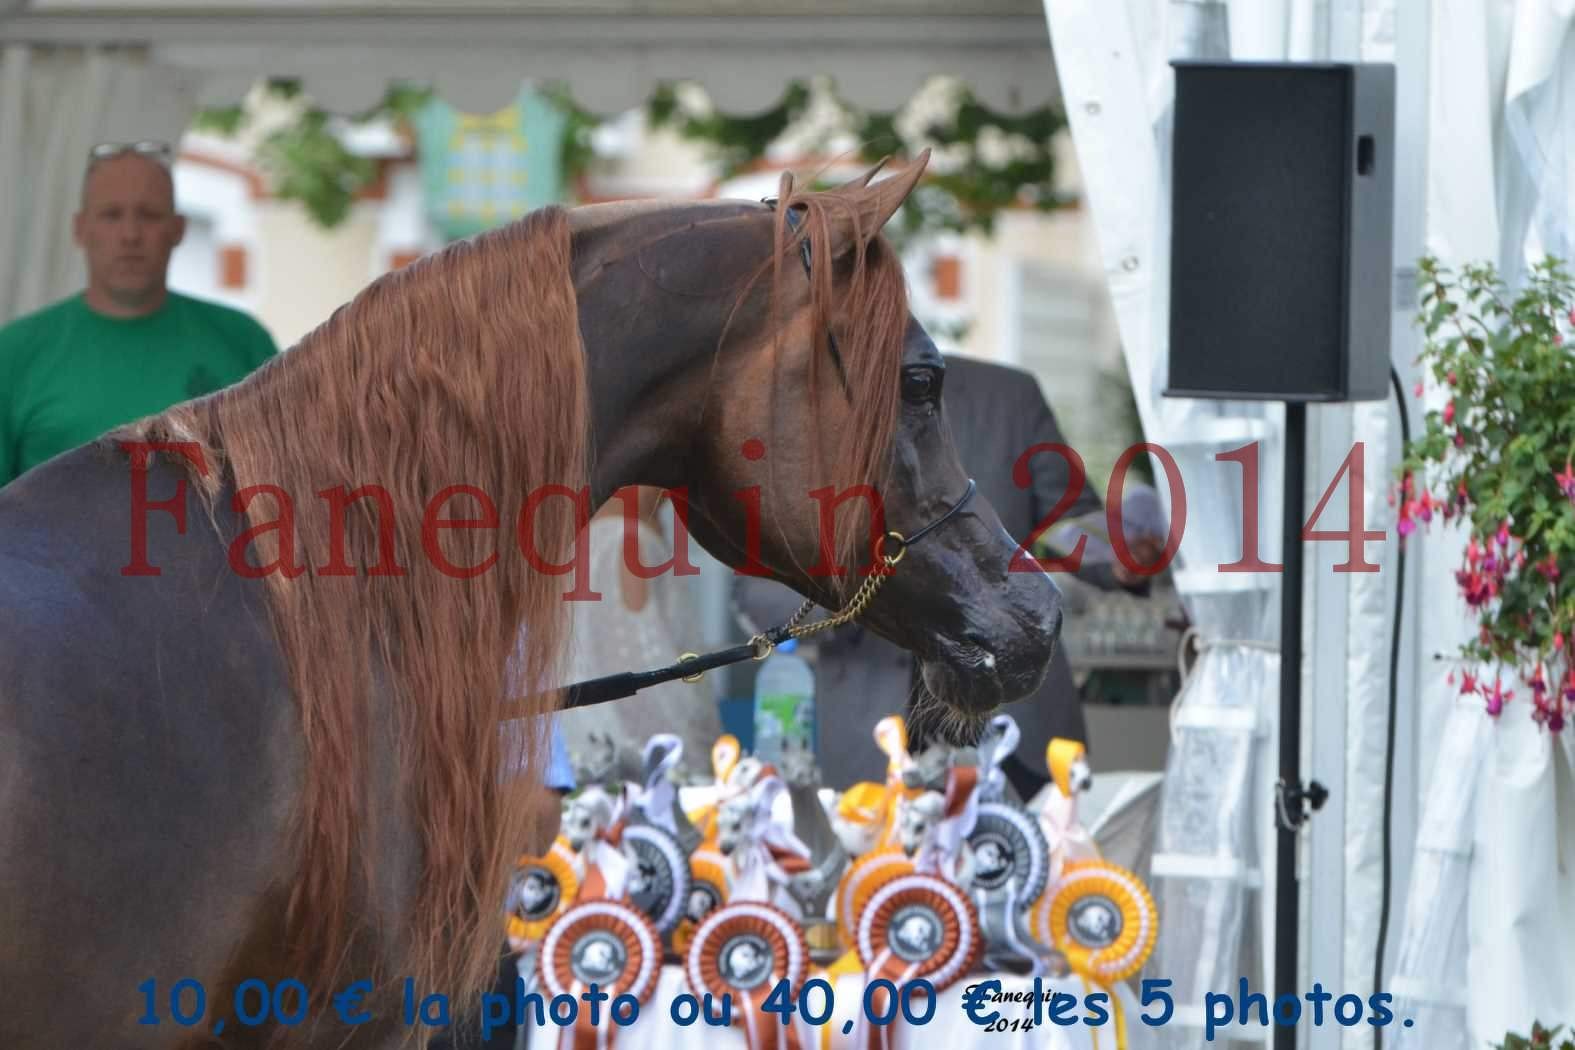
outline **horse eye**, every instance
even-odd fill
[[[942,385],[939,370],[928,367],[917,367],[908,369],[904,372],[902,386],[902,396],[908,403],[919,404],[938,400]]]

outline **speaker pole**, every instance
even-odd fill
[[[1284,476],[1282,538],[1283,579],[1280,624],[1279,776],[1275,798],[1277,845],[1275,909],[1275,1002],[1284,995],[1299,1000],[1299,881],[1297,871],[1298,833],[1307,816],[1307,805],[1316,810],[1322,806],[1328,792],[1316,781],[1304,789],[1300,771],[1303,580],[1303,548],[1302,527],[1305,509],[1306,405],[1300,401],[1285,402]],[[1298,1026],[1275,1026],[1274,1050],[1295,1050]]]

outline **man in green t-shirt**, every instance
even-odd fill
[[[74,239],[83,252],[89,276],[86,290],[0,327],[0,486],[53,456],[85,444],[117,426],[235,383],[278,352],[272,338],[260,324],[242,312],[167,290],[168,260],[184,234],[185,220],[175,211],[169,147],[145,143],[134,146],[107,145],[94,149],[84,179],[81,207],[74,220]]]

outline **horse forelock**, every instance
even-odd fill
[[[542,720],[529,718],[512,748],[500,729],[506,710],[530,697],[538,713],[553,705],[542,685],[557,682],[566,629],[561,580],[532,566],[513,539],[529,494],[557,484],[578,493],[586,483],[589,407],[565,212],[552,207],[381,277],[304,340],[235,387],[164,413],[126,433],[141,440],[194,440],[225,466],[248,525],[255,565],[278,559],[287,531],[258,528],[281,520],[280,491],[293,511],[295,577],[277,571],[266,578],[272,617],[298,703],[307,746],[308,778],[298,823],[302,868],[287,918],[301,978],[313,991],[342,986],[344,979],[415,978],[419,987],[472,1001],[493,977],[508,876],[529,834],[530,792],[541,790]],[[373,929],[376,895],[407,877],[381,868],[399,859],[375,835],[377,813],[402,804],[418,833],[421,857],[405,859],[415,895],[396,930]],[[497,515],[493,528],[423,531],[430,505],[451,485],[478,488]],[[547,499],[535,509],[532,542],[543,563],[562,563],[581,519],[569,499]],[[491,519],[486,504],[461,494],[440,506],[444,519]],[[355,490],[376,487],[335,522],[323,490]],[[373,798],[391,779],[378,760],[396,760],[399,801]],[[393,937],[398,956],[373,958],[368,938]],[[377,753],[374,730],[384,725],[394,734],[392,755]],[[385,533],[399,575],[382,575]],[[322,573],[331,560],[354,568],[351,576]],[[485,565],[490,569],[458,579],[448,570]]]
[[[815,341],[809,371],[812,403],[817,416],[812,437],[817,481],[827,478],[837,494],[868,485],[884,500],[893,468],[892,451],[900,405],[898,380],[908,319],[907,288],[899,257],[862,208],[859,196],[842,190],[798,191],[790,174],[783,176],[779,189],[772,268],[772,302],[780,302],[789,283],[801,279],[800,240],[810,240],[810,319]],[[851,568],[868,551],[869,523],[866,500],[854,499],[839,507],[834,537],[834,564]],[[834,400],[847,404],[846,423],[836,447],[827,456],[820,416],[828,400],[820,395],[825,383],[841,388],[846,387]],[[854,229],[850,259],[833,259],[832,223],[841,219]],[[847,591],[858,584],[858,575],[851,573],[828,581]],[[778,396],[784,384],[773,384],[772,427],[782,416]],[[786,212],[797,207],[804,210],[796,228],[788,226]],[[836,336],[836,360],[829,344],[834,325]],[[783,363],[779,344],[775,368]]]

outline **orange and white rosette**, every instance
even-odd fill
[[[525,943],[540,941],[556,918],[571,905],[579,892],[579,881],[575,872],[574,853],[567,840],[559,836],[544,856],[521,856],[512,879],[508,913],[507,930],[510,940]]]
[[[856,924],[865,907],[876,891],[894,878],[913,873],[915,865],[899,845],[876,850],[861,857],[844,873],[836,892],[835,913],[839,941],[843,947],[851,951],[856,948]]]
[[[600,898],[580,902],[563,913],[545,934],[538,959],[538,985],[549,999],[564,994],[578,999],[593,984],[612,998],[628,993],[644,1006],[657,987],[663,959],[662,939],[649,919],[629,901]],[[616,1027],[603,1012],[601,1023],[593,1026],[586,1009],[559,1035],[558,1050],[603,1050],[611,1045]]]
[[[937,994],[969,973],[978,961],[982,951],[982,938],[974,905],[957,885],[934,875],[915,873],[892,879],[879,888],[859,916],[856,932],[857,952],[864,967],[866,983],[887,979],[900,991],[904,985],[919,979],[928,980]],[[861,1012],[854,1044],[873,1050],[890,1050],[892,1025],[873,1025],[866,1015],[885,1016],[891,1009],[889,990],[882,986],[870,997],[869,1010]]]
[[[1158,936],[1158,910],[1146,886],[1129,870],[1102,860],[1069,860],[1053,893],[1045,893],[1033,910],[1032,930],[1036,938],[1060,951],[1075,972],[1105,988],[1138,972],[1152,953]]]
[[[724,734],[716,740],[711,751],[712,768],[714,780],[719,790],[725,792],[729,780],[741,759],[741,747],[737,738],[731,734]],[[700,831],[704,841],[714,842],[716,835],[716,822],[720,805],[714,801],[686,813],[686,817],[695,828]]]
[[[680,956],[686,953],[696,931],[709,915],[726,902],[726,858],[712,845],[702,845],[691,854],[689,860],[690,878],[684,911],[672,935],[673,950]]]
[[[763,1012],[762,1007],[778,985],[785,979],[791,996],[803,984],[810,966],[809,949],[801,928],[786,912],[763,901],[738,901],[726,905],[709,915],[697,930],[685,957],[685,977],[696,997],[709,993],[718,1000],[725,994],[734,1002],[733,1023],[744,1025],[748,1050],[801,1050],[803,1043],[795,1019],[784,1025],[780,1014]]]

